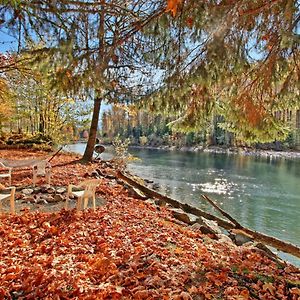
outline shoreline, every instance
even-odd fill
[[[266,150],[247,148],[224,148],[216,146],[209,147],[205,148],[200,146],[196,147],[181,147],[181,148],[165,146],[156,147],[148,146],[130,146],[129,148],[137,149],[170,151],[187,152],[199,153],[204,152],[204,153],[223,154],[237,155],[250,156],[255,156],[260,157],[271,158],[296,159],[300,159],[300,151],[284,151]]]
[[[153,150],[157,150],[169,152],[173,152],[176,151],[180,152],[203,153],[222,154],[261,157],[273,159],[278,159],[278,158],[294,160],[300,159],[300,150],[281,150],[263,149],[259,149],[248,147],[232,147],[212,146],[204,147],[200,145],[196,146],[185,146],[181,147],[161,145],[162,146],[150,146],[130,145],[128,149]],[[33,147],[28,145],[22,145],[18,144],[14,145],[0,144],[0,149],[3,150],[23,150],[21,149],[27,150],[51,152],[50,148],[44,148],[43,145],[38,145],[37,147]],[[67,145],[86,144],[88,141],[80,140],[71,142]],[[106,147],[112,147],[112,144],[100,144]],[[73,152],[64,149],[63,152],[71,153]],[[75,152],[73,153],[79,155],[79,153]]]

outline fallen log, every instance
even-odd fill
[[[226,212],[217,205],[215,201],[211,200],[207,195],[203,195],[202,193],[201,197],[211,204],[214,208],[215,208],[225,217],[230,221],[237,227],[235,228],[240,228],[243,226],[238,222]]]
[[[220,227],[230,230],[229,229],[235,228],[234,224],[231,223],[225,220],[208,213],[198,208],[193,207],[188,204],[182,203],[176,200],[169,197],[163,195],[155,191],[150,189],[143,185],[137,182],[131,178],[127,176],[120,171],[118,171],[116,175],[120,179],[137,188],[150,198],[154,198],[159,199],[165,202],[170,204],[172,207],[176,208],[180,208],[186,212],[201,217],[203,217],[210,220],[216,221]]]
[[[232,223],[225,220],[221,218],[215,216],[200,209],[181,202],[172,198],[163,195],[155,191],[150,189],[127,176],[118,170],[117,175],[118,178],[139,189],[146,195],[152,198],[156,198],[166,202],[167,203],[176,208],[180,208],[186,212],[199,216],[203,217],[210,220],[216,221],[219,226],[227,230],[238,229],[252,236],[254,240],[270,246],[275,248],[280,251],[287,253],[300,258],[300,248],[290,243],[282,241],[278,239],[244,227],[230,216],[230,218],[236,222]],[[229,215],[214,203],[218,207],[220,212],[222,211],[229,216]],[[236,226],[237,223],[240,226]]]
[[[220,212],[220,213],[236,225],[236,230],[243,232],[249,235],[255,240],[264,244],[266,244],[275,248],[280,251],[288,253],[300,258],[300,248],[290,243],[285,242],[273,237],[264,234],[256,231],[254,231],[243,226],[231,216],[217,205],[217,203],[211,199],[206,195],[201,195],[201,196]]]

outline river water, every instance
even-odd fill
[[[129,152],[141,160],[130,164],[128,168],[133,174],[152,180],[159,185],[160,192],[186,203],[216,213],[210,205],[201,199],[201,194],[207,194],[217,202],[222,208],[233,216],[242,224],[250,228],[295,244],[300,246],[300,159],[286,159],[280,158],[274,159],[262,157],[248,156],[233,154],[223,154],[180,152],[157,150],[134,149]],[[69,150],[82,154],[86,144],[76,144],[68,146]],[[300,260],[281,253],[282,258],[289,260],[296,265],[300,266]],[[107,152],[100,155],[104,159],[109,159],[113,156],[109,148]]]

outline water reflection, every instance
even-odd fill
[[[201,194],[205,193],[213,198],[227,211],[240,221],[243,225],[290,242],[300,245],[300,232],[299,219],[300,205],[299,160],[271,159],[260,157],[203,153],[199,154],[191,153],[178,153],[172,152],[139,150],[133,151],[135,156],[140,157],[142,161],[131,165],[130,170],[140,176],[151,179],[160,184],[162,192],[177,199],[207,210],[212,211],[212,207],[201,199]],[[300,265],[300,260],[290,259],[296,264]]]

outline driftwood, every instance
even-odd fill
[[[215,207],[221,214],[227,218],[236,225],[236,229],[240,231],[244,232],[249,235],[255,240],[264,244],[266,244],[275,248],[283,252],[289,253],[300,258],[300,248],[293,244],[282,241],[278,239],[250,229],[244,227],[232,217],[218,206],[215,201],[214,201],[207,196],[206,195],[202,195],[202,197]]]
[[[61,148],[57,150],[48,160],[48,162],[51,162],[52,159],[57,156],[60,151],[64,148],[64,145],[60,147]]]
[[[236,228],[242,228],[242,225],[239,223],[232,217],[226,212],[222,209],[212,200],[206,195],[201,195],[203,199],[205,199],[207,201],[220,212],[220,213],[234,224]]]
[[[189,205],[178,201],[169,197],[162,195],[159,193],[146,187],[146,186],[142,185],[131,178],[122,173],[123,172],[118,171],[116,176],[120,179],[121,179],[136,188],[137,188],[143,192],[143,193],[151,198],[154,198],[159,199],[165,202],[170,204],[171,206],[175,208],[179,208],[185,211],[185,212],[193,214],[197,216],[203,217],[210,220],[216,221],[218,225],[226,229],[231,229],[235,228],[234,224],[231,223],[223,219],[217,217],[202,210],[198,208],[193,207]]]
[[[155,191],[150,189],[127,176],[120,171],[117,172],[117,177],[127,182],[127,183],[140,190],[146,195],[152,198],[156,198],[166,202],[167,203],[176,208],[179,208],[183,210],[188,213],[203,217],[210,220],[216,221],[219,226],[227,230],[238,229],[253,237],[253,239],[257,241],[275,248],[283,252],[288,253],[299,258],[300,258],[300,248],[293,244],[282,241],[278,239],[244,227],[227,213],[218,206],[214,201],[210,199],[206,196],[206,199],[210,204],[214,203],[213,206],[227,218],[231,220],[229,222],[223,219],[215,216],[202,210],[163,195]]]

